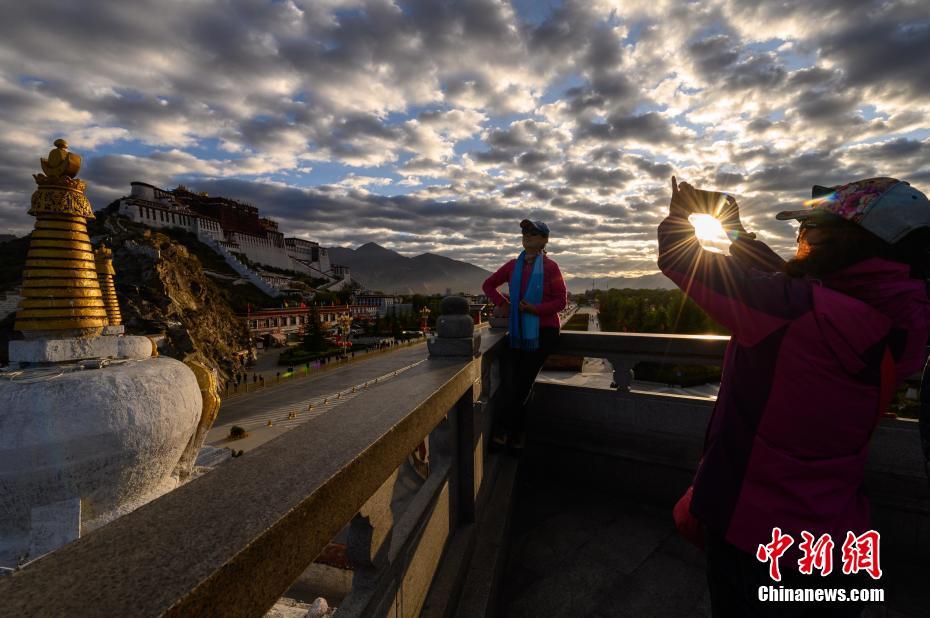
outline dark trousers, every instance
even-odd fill
[[[810,603],[789,601],[765,602],[759,600],[759,587],[766,586],[800,589],[833,588],[882,588],[881,580],[873,581],[860,575],[842,575],[838,555],[834,556],[833,574],[822,578],[817,570],[811,575],[801,575],[796,571],[797,563],[787,559],[787,555],[780,560],[781,582],[771,580],[769,573],[769,564],[760,562],[753,556],[725,541],[721,536],[705,530],[707,577],[711,600],[713,618],[752,618],[756,617],[775,618],[847,618],[860,617],[865,603],[852,602]]]
[[[538,349],[531,351],[520,349],[507,348],[507,364],[509,371],[507,383],[508,389],[508,402],[502,411],[500,422],[501,429],[512,435],[522,434],[525,430],[526,418],[526,406],[532,391],[533,385],[546,359],[558,343],[559,328],[540,328]]]

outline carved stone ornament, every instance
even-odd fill
[[[42,174],[35,174],[34,177],[38,186],[36,191],[31,195],[31,206],[28,214],[35,216],[42,214],[59,214],[79,216],[89,219],[95,219],[92,207],[84,192],[86,185],[83,181],[66,177],[49,177]]]

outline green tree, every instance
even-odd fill
[[[597,290],[596,297],[599,304],[600,321],[603,330],[608,331],[625,332],[699,334],[727,334],[726,330],[716,323],[699,307],[679,290],[654,290],[612,289],[608,291]]]
[[[323,351],[327,346],[319,313],[316,308],[313,308],[308,315],[308,321],[303,339],[303,347],[307,352],[316,353]]]
[[[606,291],[596,290],[596,299],[599,305],[601,330],[619,332],[698,334],[728,334],[727,330],[712,320],[710,316],[680,290],[654,290],[613,289]],[[669,363],[641,362],[634,369],[637,378],[685,386],[720,380],[720,368]]]

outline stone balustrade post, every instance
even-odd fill
[[[509,306],[495,306],[493,309],[492,314],[489,318],[489,327],[493,329],[505,329],[509,328]]]
[[[450,296],[443,299],[440,306],[441,314],[437,320],[436,335],[427,341],[430,358],[447,357],[474,357],[478,355],[480,348],[480,333],[475,333],[474,322],[469,313],[469,304],[467,298],[456,296]]]
[[[474,522],[475,515],[474,491],[475,483],[475,399],[483,389],[480,383],[469,388],[456,403],[450,413],[455,433],[455,452],[452,476],[454,480],[453,502],[457,520],[462,523]],[[443,299],[436,325],[436,336],[427,341],[431,359],[458,358],[474,358],[480,355],[481,334],[475,331],[474,321],[469,312],[469,301],[461,296],[450,296]],[[483,372],[479,372],[477,379],[481,381]]]

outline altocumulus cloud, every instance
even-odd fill
[[[835,183],[870,174],[892,175],[930,185],[929,18],[921,2],[860,0],[788,1],[714,0],[684,4],[670,0],[567,0],[524,11],[531,3],[483,0],[442,3],[431,0],[207,0],[190,3],[37,0],[5,7],[0,36],[0,232],[27,232],[32,222],[25,214],[38,159],[62,135],[86,158],[83,175],[98,208],[126,193],[132,179],[167,186],[184,183],[198,190],[244,199],[281,221],[285,231],[337,246],[375,241],[403,253],[435,252],[491,268],[514,253],[518,243],[517,221],[525,216],[547,219],[554,231],[551,248],[567,272],[582,278],[655,272],[655,228],[667,199],[669,174],[739,194],[749,224],[780,251],[789,251],[793,230],[770,215],[803,200],[810,185]]]

